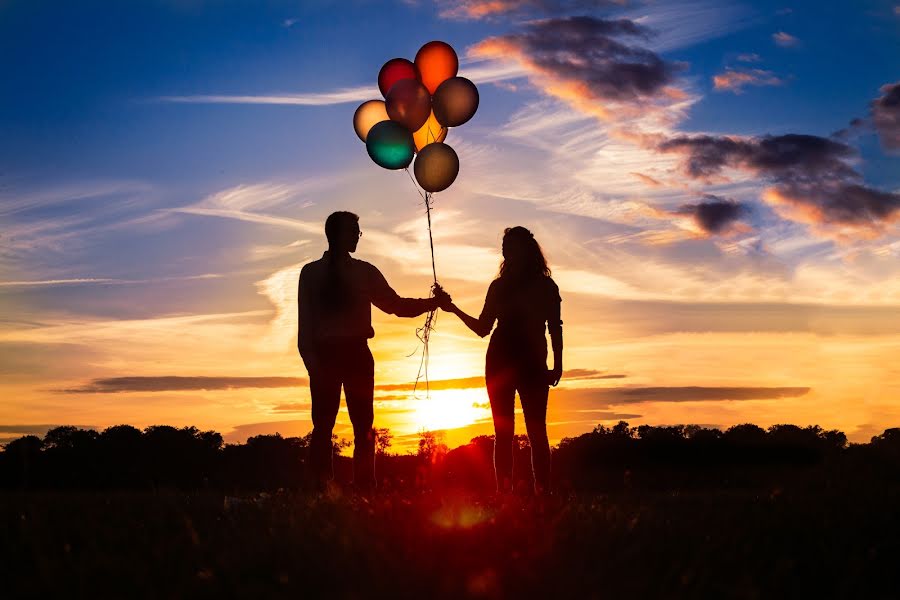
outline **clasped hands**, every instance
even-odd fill
[[[452,298],[439,284],[435,283],[433,289],[434,295],[433,297],[436,302],[437,308],[447,311],[450,311],[452,306]]]

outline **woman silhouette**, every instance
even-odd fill
[[[499,274],[490,285],[481,314],[476,320],[453,304],[449,307],[473,332],[482,337],[490,333],[496,320],[497,327],[491,337],[486,356],[485,375],[495,429],[494,464],[498,492],[504,492],[512,490],[515,393],[519,393],[531,450],[532,467],[536,493],[549,491],[550,477],[550,453],[546,423],[549,386],[558,384],[562,374],[562,322],[560,318],[560,295],[540,246],[528,229],[518,226],[505,229],[502,244],[503,261],[500,266]],[[553,368],[548,370],[545,325],[550,334],[553,352]]]

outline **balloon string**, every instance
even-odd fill
[[[416,336],[422,344],[422,356],[413,389],[413,397],[417,398],[416,393],[420,380],[424,379],[426,390],[426,398],[430,400],[430,387],[428,369],[430,356],[429,347],[430,334],[434,330],[437,316],[437,309],[428,312],[424,324],[416,330]],[[433,284],[431,290],[433,297],[439,286],[436,274],[436,268],[431,221],[431,209],[433,204],[431,191],[422,193],[407,167],[405,170],[418,194],[423,198],[426,210],[433,277]],[[407,356],[412,356],[415,352]]]
[[[424,377],[426,388],[426,398],[430,399],[430,385],[429,381],[428,370],[430,355],[429,346],[430,334],[435,328],[437,313],[437,308],[427,314],[425,322],[422,326],[416,330],[417,337],[422,342],[423,346],[422,357],[413,390],[414,398],[420,379]],[[439,286],[436,274],[433,239],[431,223],[432,193],[426,191],[424,195],[425,201],[431,257],[433,275],[432,296],[434,296]]]

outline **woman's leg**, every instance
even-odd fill
[[[534,382],[518,388],[531,450],[532,466],[536,493],[540,494],[550,490],[550,450],[548,438],[546,421],[549,387],[546,383]]]
[[[508,492],[513,490],[513,448],[515,391],[514,382],[508,371],[500,371],[496,373],[487,372],[486,377],[486,384],[489,397],[495,430],[494,457],[495,476],[498,492]]]

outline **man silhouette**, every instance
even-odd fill
[[[379,270],[372,264],[351,257],[362,234],[358,223],[359,217],[351,212],[337,211],[326,218],[325,231],[329,247],[320,259],[306,264],[300,272],[298,295],[298,349],[309,374],[313,428],[310,449],[310,463],[317,486],[321,490],[333,477],[332,454],[332,433],[339,407],[342,385],[354,434],[353,473],[355,488],[369,490],[375,486],[373,420],[374,362],[366,340],[375,336],[371,321],[371,304],[388,313],[403,317],[415,317],[450,304],[450,297],[438,287],[433,298],[401,298],[389,285]]]

